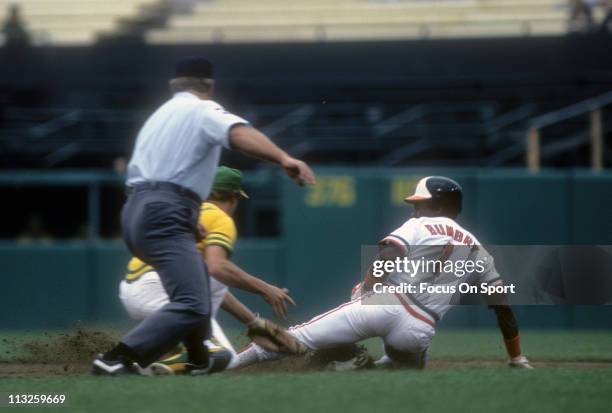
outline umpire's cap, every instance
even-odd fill
[[[462,188],[457,182],[447,177],[439,176],[430,176],[422,179],[418,182],[414,194],[405,198],[405,202],[409,203],[424,202],[431,202],[447,210],[457,214],[461,212],[462,206]]]
[[[219,166],[217,169],[213,184],[212,191],[218,192],[231,193],[240,197],[248,199],[249,197],[245,191],[241,187],[242,173],[237,169],[231,168],[224,166]]]
[[[184,77],[191,77],[213,79],[213,66],[211,62],[204,57],[195,55],[196,56],[189,56],[182,59],[177,63],[175,70],[175,78]]]

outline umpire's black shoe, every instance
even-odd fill
[[[97,375],[104,375],[111,376],[126,375],[139,374],[137,370],[132,363],[126,360],[122,359],[109,360],[104,358],[103,354],[98,354],[93,362],[92,370],[92,374]]]

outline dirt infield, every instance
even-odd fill
[[[74,332],[68,333],[43,333],[42,337],[34,339],[24,339],[16,340],[2,339],[5,350],[0,361],[0,376],[17,376],[82,374],[88,372],[90,362],[97,353],[111,348],[116,339],[114,335],[100,331],[79,329]]]
[[[40,337],[28,339],[3,339],[3,343],[6,348],[1,361],[15,361],[26,364],[67,363],[77,363],[91,360],[96,353],[110,349],[117,339],[114,335],[102,331],[80,329],[69,333],[45,333]]]
[[[61,364],[28,363],[0,363],[0,377],[25,377],[71,375],[85,374],[89,372],[90,364],[81,363]]]

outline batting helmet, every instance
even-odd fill
[[[418,182],[414,194],[404,199],[406,203],[424,202],[431,202],[434,206],[452,214],[460,214],[462,207],[462,188],[457,182],[447,177],[439,176],[430,176],[422,179]]]

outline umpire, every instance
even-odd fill
[[[202,56],[192,56],[181,60],[177,65],[175,75],[169,84],[174,96],[150,116],[139,132],[127,172],[127,185],[128,197],[122,211],[122,228],[124,240],[132,253],[155,268],[170,299],[168,304],[148,317],[123,337],[113,349],[96,357],[93,363],[93,373],[111,375],[133,373],[139,370],[134,364],[144,368],[182,341],[189,354],[188,369],[192,375],[206,374],[215,371],[214,359],[210,357],[204,341],[210,337],[210,297],[207,268],[195,246],[201,232],[197,224],[201,201],[209,195],[222,147],[232,148],[279,165],[299,185],[315,183],[314,174],[305,163],[291,157],[241,118],[225,111],[220,105],[211,100],[214,88],[212,64]]]

